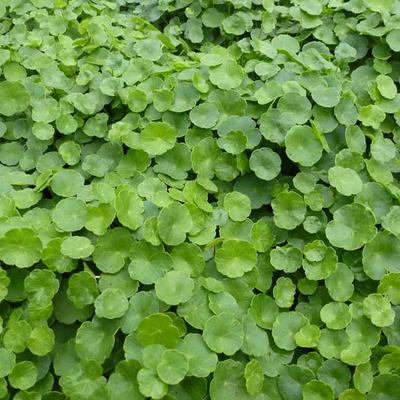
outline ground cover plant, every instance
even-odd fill
[[[152,399],[179,400],[398,400],[400,396],[400,187],[399,183],[400,97],[397,91],[400,75],[400,2],[396,0],[146,0],[1,0],[0,13],[0,399],[31,400],[129,400]]]

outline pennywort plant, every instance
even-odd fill
[[[395,0],[145,0],[1,0],[0,11],[0,399],[29,400],[189,400],[398,400],[400,383],[400,185],[399,181],[400,111],[400,56],[399,2]]]

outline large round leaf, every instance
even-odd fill
[[[40,260],[42,253],[42,243],[34,231],[28,228],[17,228],[7,231],[0,239],[0,260],[9,265],[14,265],[20,268],[29,268]]]
[[[232,355],[238,351],[242,345],[244,337],[243,329],[241,323],[230,313],[223,312],[223,313],[213,316],[206,322],[203,333],[203,337],[205,342],[210,349],[217,353],[223,353],[227,355]]]
[[[273,199],[271,204],[273,209],[274,219],[275,224],[280,228],[288,230],[293,230],[302,223],[305,217],[306,211],[306,207],[302,198],[300,195],[294,192],[289,191],[287,192],[281,192],[278,196]]]
[[[370,242],[376,234],[375,222],[376,223],[374,215],[365,207],[359,204],[353,203],[342,207],[335,211],[333,215],[333,220],[329,222],[326,228],[326,235],[328,239],[333,246],[343,248],[346,250],[355,250],[362,247],[366,243]]]
[[[244,275],[244,273],[252,270],[256,264],[257,258],[257,253],[251,244],[242,240],[231,239],[232,240],[225,240],[221,247],[217,249],[215,257],[216,267],[220,273],[231,278],[236,278]]]
[[[291,160],[298,163],[303,166],[312,166],[322,157],[322,145],[315,135],[311,127],[307,126],[295,126],[289,130],[285,138],[286,154]]]
[[[372,279],[377,280],[381,279],[386,272],[400,272],[400,266],[398,261],[400,256],[400,240],[396,237],[386,232],[378,232],[378,233],[373,240],[365,245],[363,252],[362,262],[365,273]]]
[[[4,81],[0,83],[0,114],[7,116],[11,116],[18,113],[23,112],[29,106],[30,98],[29,93],[21,83],[15,82]]]

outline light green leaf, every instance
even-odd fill
[[[227,59],[221,64],[215,67],[210,67],[209,71],[210,77],[210,81],[216,86],[221,89],[226,90],[230,90],[236,88],[241,84],[243,80],[245,75],[243,70],[235,61],[231,59]]]
[[[28,228],[16,228],[10,230],[0,237],[0,260],[8,265],[14,265],[20,268],[28,268],[32,266],[40,260],[42,253],[42,244],[39,238],[34,231]]]
[[[165,274],[165,276],[157,280],[155,287],[156,294],[159,299],[164,302],[171,305],[177,305],[180,303],[184,303],[189,300],[193,293],[194,288],[194,284],[193,279],[190,278],[186,272],[180,271],[170,271]]]
[[[165,350],[161,357],[160,361],[157,366],[157,373],[161,380],[165,383],[171,385],[175,385],[182,381],[188,372],[189,368],[189,364],[187,359],[185,355],[181,351],[174,349],[168,349],[170,350]]]
[[[288,230],[293,230],[302,223],[305,217],[306,211],[306,207],[302,198],[300,195],[292,191],[282,192],[277,196],[273,199],[271,204],[273,209],[274,219],[275,224],[280,228]]]
[[[66,256],[75,259],[86,258],[90,256],[94,251],[94,247],[89,239],[85,237],[81,236],[73,236],[65,239],[61,244],[61,253]]]
[[[286,154],[291,160],[298,163],[303,166],[312,166],[321,158],[323,149],[321,143],[315,136],[311,127],[307,126],[293,126],[287,133],[285,138]]]
[[[142,131],[140,137],[140,141],[142,149],[147,153],[152,156],[156,155],[160,155],[166,152],[174,147],[176,140],[177,134],[174,128],[168,124],[161,122],[152,122],[145,127]]]
[[[113,319],[122,317],[128,309],[128,301],[125,295],[121,289],[113,288],[107,288],[97,297],[94,304],[95,308],[96,315],[100,317],[100,318]]]
[[[336,188],[337,191],[345,196],[349,196],[357,194],[361,192],[363,188],[363,183],[357,172],[351,169],[338,166],[333,166],[328,171],[329,181],[332,186]]]
[[[21,83],[15,82],[4,81],[0,83],[0,114],[7,116],[11,116],[15,114],[20,113],[26,110],[29,105],[30,101],[30,96],[28,92],[25,88]]]
[[[237,352],[243,344],[244,335],[243,328],[239,320],[238,320],[230,313],[223,312],[210,318],[206,323],[203,332],[203,338],[208,347],[216,353],[223,353],[229,356]]]
[[[231,239],[224,241],[221,247],[216,250],[215,259],[217,270],[224,275],[231,278],[235,278],[245,275],[243,274],[250,271],[255,267],[257,259],[257,253],[250,243],[242,240]]]
[[[254,151],[253,151],[250,157],[249,162],[250,169],[254,172],[257,177],[266,181],[269,181],[275,178],[279,175],[281,168],[281,159],[279,155],[271,149],[267,148],[260,148]]]

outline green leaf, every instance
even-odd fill
[[[287,93],[279,99],[277,107],[280,112],[282,112],[282,118],[286,121],[292,125],[300,125],[306,123],[310,119],[311,115],[311,104],[307,98],[308,97],[295,93]]]
[[[298,346],[308,348],[316,347],[318,344],[320,338],[321,332],[318,326],[310,324],[302,327],[294,336],[295,341]]]
[[[326,108],[330,108],[334,107],[339,103],[340,99],[340,92],[337,88],[331,87],[326,87],[318,85],[313,87],[311,91],[311,95],[313,100],[319,105]]]
[[[51,352],[55,344],[55,335],[52,329],[45,325],[41,325],[43,326],[38,326],[33,328],[31,332],[30,336],[27,341],[28,349],[34,354],[38,356],[43,356]]]
[[[295,365],[284,366],[281,371],[277,381],[277,385],[280,393],[288,399],[301,398],[303,386],[314,378],[313,373],[308,369],[300,367]]]
[[[248,138],[244,132],[238,131],[232,131],[227,133],[220,139],[218,141],[219,146],[229,153],[234,154],[239,154],[243,152],[247,148],[248,144]]]
[[[86,321],[81,325],[77,331],[75,341],[75,350],[80,359],[84,361],[95,360],[100,363],[103,363],[111,354],[114,344],[114,334],[116,330],[116,326],[109,323],[108,321],[95,319],[94,321]]]
[[[376,398],[384,400],[395,400],[397,395],[397,386],[400,382],[398,375],[388,374],[382,374],[374,377],[372,389],[368,392],[367,399],[370,400]]]
[[[94,251],[94,247],[89,239],[85,237],[81,236],[73,236],[69,237],[62,241],[61,246],[61,254],[68,257],[75,259],[86,258],[90,256]]]
[[[243,70],[233,59],[228,59],[219,65],[215,67],[210,67],[209,71],[210,77],[210,81],[216,86],[221,89],[226,90],[230,90],[236,88],[241,84],[243,80],[245,75]]]
[[[379,91],[382,96],[388,99],[392,99],[396,96],[397,92],[397,89],[395,84],[390,76],[384,75],[379,75],[376,79],[377,87]]]
[[[60,385],[64,393],[68,396],[73,398],[90,399],[95,399],[98,395],[106,399],[107,394],[106,385],[106,381],[102,374],[102,368],[95,360],[88,361],[79,363],[60,378]]]
[[[250,199],[245,195],[239,192],[233,191],[234,192],[227,193],[224,198],[224,207],[227,211],[230,218],[234,221],[244,221],[250,214],[251,210],[251,206]]]
[[[208,347],[216,353],[223,353],[229,356],[237,352],[243,344],[244,335],[243,328],[239,320],[238,320],[230,313],[223,312],[208,319],[204,327],[203,338]]]
[[[355,343],[360,342],[369,347],[370,348],[376,346],[380,339],[381,332],[379,328],[375,326],[364,316],[360,316],[352,320],[352,321],[345,330],[351,343]]]
[[[215,139],[208,137],[206,137],[199,142],[193,147],[192,152],[192,167],[194,172],[201,176],[205,178],[213,178],[215,172],[215,168],[216,160],[220,154],[220,150]]]
[[[178,350],[174,349],[170,349],[164,351],[161,357],[160,361],[157,366],[157,373],[161,380],[165,383],[171,385],[175,385],[182,381],[188,372],[189,368],[189,364],[186,357],[183,353]]]
[[[121,399],[122,400],[128,400],[132,398],[140,398],[140,394],[137,379],[132,372],[138,369],[139,365],[136,361],[132,360],[124,360],[119,362],[116,366],[115,371],[110,376],[107,382],[107,387],[111,393],[112,397]]]
[[[183,338],[182,342],[178,345],[178,349],[184,354],[188,362],[188,375],[192,375],[199,378],[206,377],[215,370],[218,360],[217,355],[211,351],[206,345],[201,335],[194,333],[189,333]]]
[[[366,243],[370,242],[375,236],[377,232],[375,226],[376,221],[373,214],[365,207],[359,204],[353,203],[342,207],[335,211],[333,215],[333,220],[328,223],[325,232],[328,239],[333,246],[343,248],[347,250],[354,250],[362,247]]]
[[[268,251],[272,247],[274,240],[274,236],[271,229],[270,225],[264,220],[261,219],[254,223],[251,230],[251,242],[253,246],[257,251],[262,253]]]
[[[273,211],[275,224],[280,228],[288,230],[293,230],[302,223],[305,217],[306,211],[306,207],[301,196],[294,192],[289,191],[287,192],[282,192],[275,197],[271,203]]]
[[[276,345],[280,348],[288,351],[296,349],[295,335],[301,328],[307,324],[307,318],[302,314],[298,312],[294,311],[289,312],[285,312],[278,314],[273,324],[272,329],[272,335],[274,339]]]
[[[4,81],[0,83],[0,113],[8,117],[26,110],[30,103],[30,96],[28,92],[25,88],[21,83],[15,82]]]
[[[44,123],[49,123],[53,121],[58,117],[60,113],[58,103],[55,99],[51,98],[46,98],[39,101],[40,102],[34,101],[32,103],[32,117],[33,121]]]
[[[352,317],[349,308],[345,303],[336,302],[332,302],[326,304],[321,308],[320,315],[322,321],[326,324],[327,328],[336,330],[345,328],[351,321]]]
[[[168,386],[163,382],[159,379],[155,372],[149,369],[144,368],[139,370],[137,374],[137,378],[139,386],[139,389],[142,395],[146,397],[150,397],[153,399],[161,399],[167,394],[168,390]]]
[[[294,272],[300,268],[302,263],[302,253],[297,247],[287,246],[279,247],[281,246],[277,246],[271,250],[270,255],[270,261],[272,266],[277,270],[282,270],[287,273],[291,273]]]
[[[115,203],[115,207],[116,213],[118,219],[122,225],[133,230],[138,229],[143,223],[143,217],[144,207],[143,202],[140,198],[134,191],[122,189],[117,195]]]
[[[16,364],[10,374],[8,378],[11,386],[17,389],[26,390],[32,387],[36,383],[38,371],[34,364],[30,361],[21,361]]]
[[[142,58],[146,60],[155,61],[161,58],[163,54],[161,41],[152,39],[145,39],[139,41],[135,43],[133,47],[136,53]]]
[[[68,283],[67,295],[70,301],[79,309],[81,309],[88,305],[93,304],[95,300],[99,293],[95,276],[89,272],[85,271],[81,271],[70,276]]]
[[[162,241],[168,245],[176,246],[185,241],[186,237],[186,233],[191,231],[193,226],[192,218],[188,210],[184,205],[177,203],[171,203],[171,204],[162,209],[158,217],[158,232]]]
[[[160,155],[166,152],[174,147],[176,140],[177,134],[174,128],[168,124],[161,122],[152,122],[145,127],[142,131],[140,137],[140,141],[142,149],[147,153],[152,156],[156,155]]]
[[[100,317],[100,318],[113,319],[122,317],[128,309],[128,301],[125,295],[121,289],[113,288],[107,288],[97,297],[94,304],[95,308],[96,315]]]
[[[172,319],[168,315],[160,313],[156,313],[150,315],[142,320],[139,324],[137,330],[137,336],[139,343],[143,346],[154,344],[162,344],[168,348],[175,347],[179,339],[179,330],[174,324]]]
[[[250,243],[242,240],[231,239],[224,241],[221,247],[216,250],[215,259],[217,270],[222,274],[231,278],[235,278],[243,276],[247,272],[251,271],[255,267],[257,259],[257,253]]]
[[[364,364],[369,361],[371,355],[371,351],[369,347],[365,344],[360,342],[354,342],[356,343],[351,343],[348,347],[343,350],[340,355],[341,360],[347,364],[352,365],[360,365]]]
[[[125,261],[129,254],[130,247],[133,242],[133,239],[129,231],[121,227],[108,230],[105,235],[100,237],[96,243],[93,255],[93,260],[98,268],[102,271],[108,273],[115,273],[119,271],[123,268]]]
[[[287,308],[291,307],[294,301],[294,297],[296,293],[296,287],[293,283],[291,279],[286,277],[279,277],[273,289],[273,295],[277,306],[283,308]]]
[[[16,363],[16,359],[15,354],[11,351],[7,349],[3,348],[0,348],[0,377],[3,378],[10,374],[10,373],[13,369],[14,368]]]
[[[87,218],[87,211],[85,203],[81,200],[74,198],[68,198],[62,200],[58,202],[53,210],[52,217],[53,220],[59,229],[68,232],[78,231],[82,229],[85,225]]]
[[[360,127],[356,126],[350,126],[346,128],[345,135],[347,145],[350,150],[361,154],[365,152],[366,148],[366,140],[363,132]]]
[[[386,37],[386,41],[390,48],[395,52],[399,52],[400,50],[400,30],[398,29],[393,29],[388,33]]]
[[[226,17],[222,22],[222,26],[226,33],[231,34],[238,35],[242,35],[249,28],[251,28],[251,22],[249,25],[249,19],[248,19],[246,14],[244,13],[239,12]]]
[[[200,95],[196,89],[192,84],[185,82],[181,82],[176,85],[173,93],[174,95],[174,99],[173,103],[170,107],[169,110],[176,113],[181,113],[192,109],[200,98]]]
[[[374,129],[378,129],[380,125],[384,120],[386,116],[385,112],[378,106],[376,105],[367,105],[369,106],[364,106],[360,108],[358,118],[362,123],[364,125],[373,127]]]
[[[262,389],[264,381],[264,375],[261,363],[258,360],[254,359],[247,363],[245,368],[244,375],[246,382],[246,389],[250,395],[256,395],[260,393]]]
[[[191,243],[182,243],[172,249],[171,253],[174,269],[188,273],[192,277],[197,277],[201,275],[205,267],[205,261],[203,255],[202,249],[195,244]]]
[[[329,294],[333,300],[338,301],[345,301],[349,299],[352,295],[354,291],[354,284],[353,286],[354,275],[350,268],[346,265],[342,263],[338,263],[335,271],[331,273],[329,277],[325,279],[325,285],[328,290]]]
[[[305,384],[303,391],[303,400],[332,400],[335,398],[332,390],[330,386],[321,381],[313,380]]]
[[[252,298],[250,312],[258,326],[262,327],[262,328],[271,330],[274,322],[279,313],[279,309],[273,298],[267,295],[263,294],[257,294]]]
[[[375,325],[379,327],[383,327],[391,325],[394,321],[395,316],[394,312],[391,307],[389,300],[380,294],[371,294],[364,298],[363,303],[363,309],[364,313],[371,321]]]
[[[240,361],[236,361],[229,359],[218,363],[217,367],[210,385],[210,396],[212,400],[217,400],[227,398],[234,398],[236,397],[245,399],[249,396],[246,388],[245,379],[243,379],[244,370],[244,366]]]
[[[173,265],[172,260],[169,254],[160,250],[159,248],[151,245],[144,241],[140,241],[133,244],[131,248],[131,252],[134,256],[128,267],[130,277],[144,284],[153,284],[160,278],[164,276],[165,272],[171,270]]]
[[[156,294],[159,299],[164,302],[171,305],[177,305],[180,303],[184,303],[189,300],[192,295],[194,288],[194,283],[192,279],[188,276],[186,272],[180,271],[169,271],[161,278],[156,281],[155,288]]]
[[[293,126],[287,133],[285,138],[286,154],[291,160],[298,163],[303,166],[311,166],[318,162],[322,155],[323,148],[319,140],[315,136],[310,126]]]
[[[201,128],[208,129],[214,127],[218,121],[219,115],[218,109],[210,103],[203,103],[196,106],[190,111],[189,116],[193,124]]]
[[[262,180],[269,181],[275,178],[279,175],[281,168],[281,160],[280,156],[269,148],[261,148],[252,152],[249,161],[250,170],[254,171],[255,175]]]
[[[0,260],[8,265],[14,265],[20,268],[28,268],[32,266],[40,260],[42,253],[42,244],[39,238],[34,231],[28,228],[16,228],[10,230],[0,237]]]
[[[396,305],[400,303],[400,294],[399,290],[400,284],[400,273],[394,272],[396,273],[390,273],[386,275],[382,278],[378,287],[378,293],[386,295],[392,304]]]
[[[373,240],[364,246],[362,257],[363,268],[368,277],[374,280],[379,280],[384,276],[386,272],[399,272],[399,266],[397,261],[400,254],[400,240],[386,232],[378,232],[378,233]]]
[[[363,183],[357,172],[351,169],[338,166],[333,166],[328,171],[329,181],[332,186],[340,193],[345,196],[349,196],[357,194],[361,192],[363,188]]]

